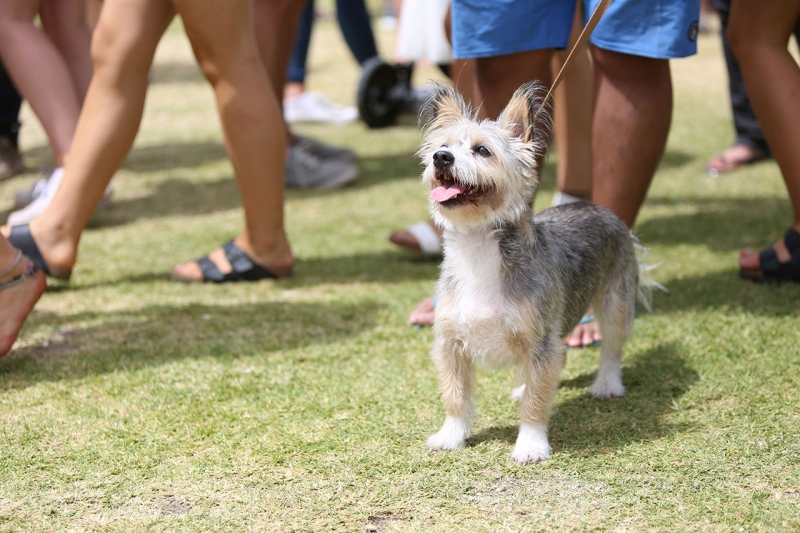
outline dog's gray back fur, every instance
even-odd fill
[[[498,229],[498,244],[503,260],[502,276],[507,297],[512,300],[531,299],[537,302],[543,316],[562,316],[560,337],[566,336],[578,323],[604,284],[615,280],[628,279],[630,283],[622,283],[635,291],[638,281],[638,269],[630,233],[625,224],[608,209],[585,202],[578,202],[547,209],[532,219],[521,220],[519,224],[507,224]]]

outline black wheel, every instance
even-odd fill
[[[363,121],[371,128],[380,128],[393,125],[404,108],[406,96],[410,86],[410,67],[395,67],[383,61],[378,56],[365,62],[362,68],[362,72],[357,91],[357,102],[359,113]]]

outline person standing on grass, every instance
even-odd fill
[[[739,259],[740,276],[750,280],[793,281],[800,282],[800,151],[800,68],[788,50],[788,42],[800,18],[800,0],[767,0],[760,2],[739,1],[732,2],[728,30],[728,39],[732,50],[739,62],[747,91],[756,114],[786,184],[793,211],[793,219],[790,227],[774,245],[760,252],[742,249]]]
[[[287,143],[281,111],[263,63],[280,64],[273,57],[261,59],[254,32],[254,8],[252,0],[105,0],[91,45],[95,71],[79,121],[62,183],[47,210],[28,224],[3,229],[3,233],[49,275],[67,280],[76,261],[79,239],[113,174],[118,170],[132,145],[142,117],[150,67],[160,38],[178,13],[204,75],[212,85],[230,158],[235,172],[244,209],[244,228],[234,239],[200,259],[176,266],[171,273],[174,279],[187,282],[225,282],[290,276],[294,260],[284,228],[284,160]],[[259,1],[271,8],[270,31],[261,37],[274,39],[273,54],[281,56],[280,38],[293,36],[292,23],[279,16],[281,9],[299,12],[294,3],[281,0]]]
[[[589,40],[595,75],[594,114],[592,120],[592,202],[610,209],[632,229],[665,149],[672,115],[672,83],[669,60],[696,54],[700,0],[685,0],[662,3],[616,0],[610,5]],[[452,4],[453,55],[460,59],[477,58],[477,85],[484,100],[479,112],[483,118],[497,117],[515,90],[525,82],[538,79],[548,87],[551,81],[550,63],[555,49],[566,48],[575,5],[558,0],[504,0],[483,4],[454,0]],[[577,327],[565,342],[570,346],[589,346],[602,340],[597,324],[590,320]],[[424,324],[436,320],[431,299],[425,299],[411,315],[410,322]],[[584,21],[594,12],[599,0],[584,0]]]

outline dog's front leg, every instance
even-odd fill
[[[522,392],[520,412],[521,416],[520,431],[511,458],[520,463],[530,463],[549,459],[551,451],[547,436],[547,427],[551,410],[551,406],[556,394],[565,358],[563,345],[546,350],[535,350],[523,361],[522,370],[525,386]]]
[[[470,435],[470,420],[472,413],[471,397],[474,375],[472,362],[464,352],[461,343],[455,340],[445,340],[437,337],[434,347],[432,357],[439,371],[440,382],[443,402],[445,407],[447,416],[443,425],[439,432],[428,438],[427,445],[430,450],[452,450],[464,446],[466,440]]]

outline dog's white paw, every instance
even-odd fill
[[[625,394],[625,388],[622,383],[621,378],[617,375],[609,375],[605,376],[598,376],[589,389],[590,394],[599,399],[608,399],[620,397]]]
[[[466,440],[470,435],[470,430],[468,420],[461,418],[447,417],[440,431],[428,438],[427,443],[428,448],[432,451],[445,450],[454,450],[464,446]]]
[[[551,452],[547,437],[546,426],[527,424],[523,423],[520,428],[520,432],[512,454],[512,458],[519,463],[525,464],[543,461],[550,458]]]
[[[521,402],[525,389],[526,385],[524,384],[513,389],[511,393],[511,399],[516,402]]]

